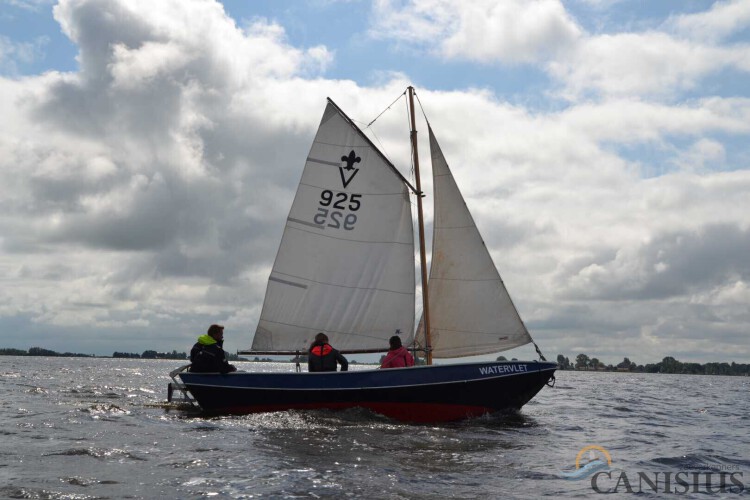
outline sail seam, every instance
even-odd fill
[[[523,332],[511,334],[504,334],[501,332],[484,332],[465,330],[456,330],[444,328],[433,328],[433,330],[438,331],[442,331],[458,333],[471,334],[486,336],[493,336],[502,335],[504,338],[501,340],[510,340],[510,337],[512,337],[520,335],[524,336],[527,332]],[[471,349],[475,349],[482,346],[473,345]],[[528,343],[529,341],[525,342]]]
[[[319,186],[307,183],[301,182],[298,184],[301,185],[317,189],[327,189],[333,192],[339,193],[340,192],[349,192],[345,190],[333,189],[327,186]],[[404,196],[403,190],[398,192],[388,193],[361,193],[367,197],[380,196]]]
[[[409,246],[414,243],[409,242],[387,241],[360,240],[355,239],[341,238],[327,234],[309,231],[302,228],[287,226],[291,229],[293,229],[311,234],[315,234],[316,235],[333,239],[355,243],[380,244],[392,244],[405,245]]]
[[[378,335],[373,334],[369,335],[361,334],[349,331],[341,331],[322,328],[313,328],[296,324],[270,320],[262,317],[261,320],[267,323],[294,327],[306,330],[311,330],[324,331],[330,334],[338,334],[347,335],[353,337],[357,337],[373,339],[382,342],[384,338],[382,334]],[[381,353],[385,351],[377,351]],[[340,350],[345,351],[345,348]]]
[[[472,224],[473,225],[453,226],[434,226],[434,229],[454,229],[471,228],[475,228],[476,226]]]
[[[432,280],[455,281],[478,282],[490,282],[497,281],[503,283],[501,278],[479,279],[454,278],[433,277],[431,274],[430,279]]]
[[[330,146],[345,148],[358,148],[375,149],[373,146],[365,144],[360,145],[348,144],[331,143],[320,141],[314,141],[314,144],[320,144]]]
[[[281,274],[289,277],[307,281],[318,284],[341,288],[372,291],[378,291],[382,292],[408,295],[412,295],[414,293],[410,291],[405,292],[395,290],[376,288],[378,287],[361,287],[342,285],[333,283],[317,281],[299,276],[282,273],[277,271],[273,271],[274,274]]]

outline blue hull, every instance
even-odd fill
[[[401,421],[422,422],[435,422],[459,420],[523,406],[551,379],[557,367],[556,363],[542,362],[505,361],[425,366],[397,369],[320,373],[264,373],[238,372],[227,374],[180,373],[179,377],[204,411],[221,414],[240,414],[298,409],[339,409],[363,407]]]

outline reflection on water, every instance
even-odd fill
[[[434,425],[398,423],[366,410],[291,412],[237,416],[205,416],[188,404],[166,404],[167,373],[178,363],[160,360],[0,357],[0,498],[197,498],[201,497],[236,498],[254,496],[420,498],[442,497],[469,498],[528,498],[541,496],[572,497],[593,493],[587,481],[564,480],[563,473],[574,473],[576,455],[583,446],[598,444],[611,452],[614,468],[634,472],[726,467],[749,475],[750,398],[747,378],[559,372],[557,388],[546,388],[521,411],[482,417],[468,422]],[[291,369],[289,364],[266,363],[246,365],[267,371]]]

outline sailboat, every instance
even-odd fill
[[[179,372],[178,388],[190,394],[206,412],[239,414],[297,409],[339,409],[362,407],[401,421],[434,422],[459,420],[523,406],[554,378],[557,363],[547,362],[534,342],[540,361],[497,361],[433,364],[433,360],[497,353],[533,342],[510,297],[466,205],[433,132],[429,127],[434,193],[434,220],[431,269],[427,277],[421,188],[414,105],[414,88],[407,88],[415,185],[411,184],[330,97],[306,161],[267,286],[266,295],[251,349],[238,354],[305,355],[316,334],[323,331],[342,353],[385,353],[390,336],[397,335],[427,362],[414,367],[314,373],[291,372],[279,373],[236,372],[225,374]],[[423,305],[423,314],[415,329],[415,243],[412,213],[412,197],[416,198]]]

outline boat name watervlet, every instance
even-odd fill
[[[482,375],[486,375],[507,373],[528,372],[527,367],[524,363],[520,365],[501,365],[481,367],[480,366],[479,370]]]

